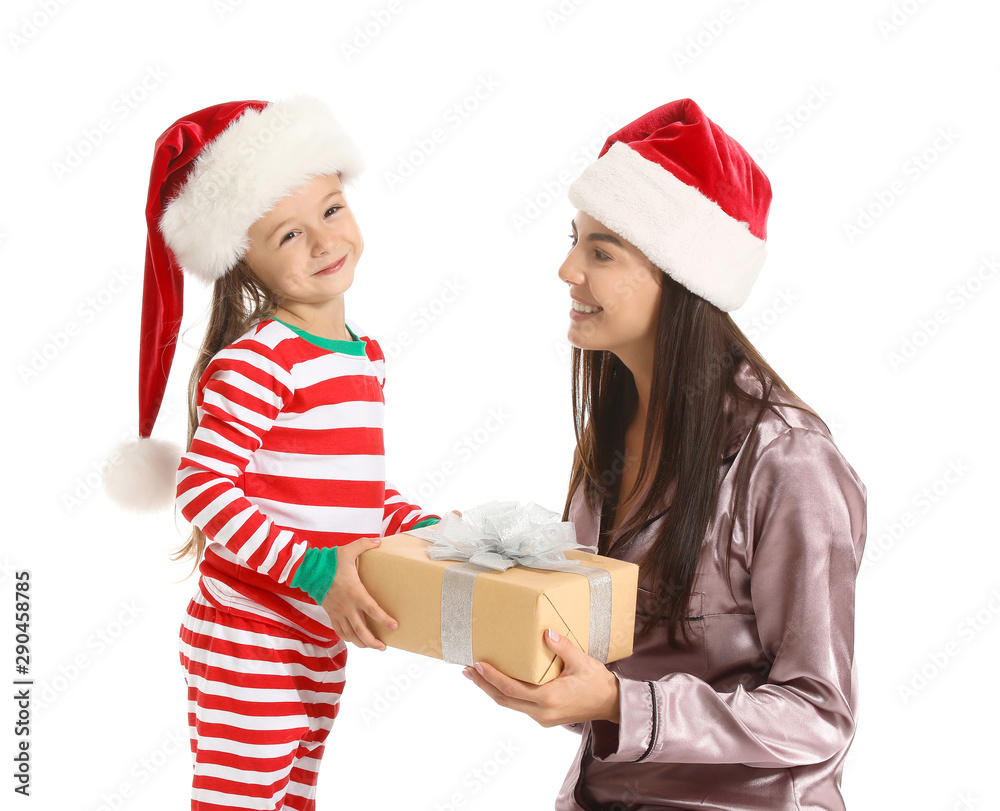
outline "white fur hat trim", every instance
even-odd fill
[[[179,193],[166,205],[159,228],[182,268],[209,284],[225,275],[247,251],[249,227],[310,178],[338,172],[347,183],[363,171],[363,161],[357,147],[323,103],[313,97],[303,96],[271,104],[260,111],[250,108],[204,148]]]
[[[623,142],[615,142],[600,159],[589,165],[568,190],[570,202],[637,247],[654,264],[688,289],[727,312],[738,308],[745,302],[764,262],[767,252],[765,242],[750,232],[748,224],[735,219],[697,189],[684,183],[657,163],[647,160]]]

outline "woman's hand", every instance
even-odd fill
[[[619,723],[620,715],[618,680],[605,666],[550,629],[545,634],[546,645],[564,662],[563,670],[557,678],[543,685],[535,685],[507,677],[489,664],[481,663],[465,668],[464,675],[471,679],[499,705],[525,713],[544,727],[588,721],[603,720]]]
[[[399,624],[378,605],[361,582],[357,572],[356,560],[362,553],[379,545],[381,538],[361,538],[337,549],[337,568],[333,583],[321,605],[328,615],[334,632],[341,638],[359,647],[371,647],[384,651],[385,645],[372,634],[365,620],[365,615],[394,630]]]

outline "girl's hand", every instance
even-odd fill
[[[328,614],[334,631],[339,637],[359,647],[371,647],[384,651],[385,645],[374,636],[368,627],[364,615],[366,614],[376,621],[394,630],[399,624],[377,604],[361,582],[357,572],[356,560],[362,553],[379,545],[381,538],[361,538],[337,549],[337,568],[333,583],[322,603],[322,607]]]
[[[619,723],[620,715],[618,680],[605,666],[550,629],[545,635],[546,644],[564,662],[564,668],[557,678],[543,685],[535,685],[510,678],[488,664],[482,663],[464,669],[464,675],[471,679],[499,705],[525,713],[544,727],[588,721],[603,720]]]

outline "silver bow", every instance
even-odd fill
[[[487,503],[470,509],[461,517],[449,512],[434,529],[432,538],[435,542],[428,550],[430,558],[436,560],[460,560],[502,572],[515,565],[541,569],[557,569],[574,568],[578,561],[567,559],[563,552],[576,547],[575,526],[570,522],[561,522],[558,514],[530,502],[524,507],[514,501]]]

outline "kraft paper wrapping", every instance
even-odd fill
[[[544,630],[551,627],[585,651],[591,651],[590,581],[579,572],[538,570],[516,566],[503,571],[481,571],[476,574],[473,589],[471,625],[471,660],[489,663],[511,677],[535,684],[543,684],[560,674],[562,663],[544,644]],[[380,547],[367,551],[357,559],[362,582],[379,605],[400,624],[394,631],[368,618],[369,625],[374,635],[388,646],[442,659],[442,592],[446,569],[452,566],[469,567],[468,563],[429,559],[429,542],[407,533],[384,538]],[[638,575],[637,565],[572,549],[564,555],[586,567],[605,569],[612,577],[611,618],[607,662],[631,656]]]

